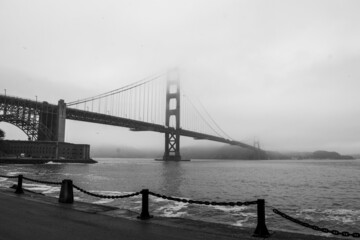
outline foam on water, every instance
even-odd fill
[[[169,200],[161,198],[156,197],[152,197],[151,200],[152,201],[158,203],[165,202],[169,202]]]
[[[168,217],[179,217],[183,216],[187,214],[186,208],[188,207],[188,203],[178,202],[173,202],[161,207],[160,206],[157,210],[156,208],[156,212],[159,212],[161,216]]]
[[[56,162],[50,161],[44,164],[53,165],[57,165],[66,164],[64,163]]]
[[[231,201],[245,196],[250,199],[263,198],[269,203],[274,203],[278,209],[293,217],[308,223],[342,231],[359,232],[360,220],[359,194],[356,187],[359,177],[360,161],[326,160],[298,160],[240,161],[203,161],[197,160],[190,163],[165,164],[151,160],[139,159],[112,159],[103,161],[100,159],[98,164],[91,165],[79,164],[1,165],[1,174],[15,176],[23,173],[28,178],[50,180],[52,175],[59,179],[71,179],[76,183],[80,183],[85,190],[106,195],[124,195],[141,188],[147,188],[160,194],[177,195],[181,198],[187,197],[191,199],[210,199],[214,201]],[[181,217],[231,224],[237,226],[256,226],[256,207],[252,206],[231,207],[219,206],[208,206],[175,202],[160,198],[150,196],[150,210],[154,216]],[[98,199],[74,190],[75,201],[96,202],[141,212],[141,195],[129,198],[113,200]],[[268,228],[280,228],[303,232],[307,230],[282,218],[266,209]],[[36,185],[23,186],[55,197],[60,190],[59,186]],[[17,183],[17,179],[0,178],[0,185],[9,187]],[[93,191],[89,189],[96,189],[104,191]]]
[[[92,192],[105,195],[114,195],[118,196],[131,194],[135,192],[129,192],[113,191],[99,191],[96,190],[92,191]]]
[[[38,191],[44,193],[42,192],[47,191],[51,189],[52,189],[52,187],[47,185],[37,184],[33,184],[23,183],[23,187],[28,190],[34,191]]]
[[[47,190],[43,191],[43,194],[50,194],[60,192],[60,187],[51,187]]]
[[[249,217],[248,217],[246,218],[245,218],[241,220],[236,221],[236,222],[230,225],[235,226],[241,227],[245,225],[243,224],[248,221]]]
[[[216,206],[210,206],[213,207],[215,209],[225,212],[235,212],[242,211],[248,208],[245,206],[218,206],[214,205]]]
[[[114,199],[103,199],[96,201],[95,201],[91,203],[98,204],[106,204],[110,203],[114,201]]]
[[[12,176],[16,176],[24,173],[22,172],[8,172],[7,175]]]

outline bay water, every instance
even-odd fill
[[[0,175],[15,175],[22,174],[27,177],[39,180],[59,182],[64,179],[72,179],[75,185],[92,192],[108,195],[119,195],[131,193],[146,189],[164,195],[195,200],[227,202],[246,201],[253,201],[259,199],[266,199],[266,217],[267,225],[270,230],[278,230],[293,231],[319,235],[324,235],[291,222],[273,213],[271,209],[275,208],[293,217],[311,224],[341,231],[360,232],[360,160],[203,160],[193,160],[189,162],[171,162],[155,161],[151,159],[134,159],[114,158],[112,159],[96,159],[98,164],[71,164],[15,165],[0,165]],[[175,202],[150,196],[150,211],[153,216],[178,217],[252,228],[256,227],[256,205],[227,207],[223,206],[209,206]],[[95,198],[74,190],[75,200],[108,205],[141,213],[141,195],[129,198],[116,200]],[[24,181],[24,188],[58,198],[60,186],[41,184]],[[16,179],[0,178],[0,186],[8,187],[16,183]]]

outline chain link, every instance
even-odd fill
[[[53,182],[38,180],[33,179],[25,177],[23,177],[23,179],[34,182],[44,184],[48,184],[52,185],[50,184],[56,185],[60,185],[63,183],[61,182]]]
[[[254,204],[257,204],[257,201],[236,202],[219,202],[211,201],[213,202],[208,201],[204,201],[190,200],[179,198],[171,197],[159,194],[153,192],[149,192],[149,195],[155,196],[156,197],[173,201],[181,202],[185,203],[196,204],[206,205],[221,206],[246,206]]]
[[[351,236],[355,238],[360,238],[360,233],[355,233],[357,232],[352,233],[346,232],[348,231],[343,231],[341,232],[337,230],[330,230],[326,228],[321,228],[317,226],[306,223],[294,218],[293,218],[286,214],[276,209],[273,209],[273,212],[288,220],[303,226],[309,228],[310,228],[316,231],[320,231],[326,233],[330,233],[334,235],[341,235],[345,237],[347,237]]]
[[[18,178],[18,176],[12,176],[0,175],[0,177],[5,178]]]
[[[140,194],[140,192],[136,192],[131,194],[125,195],[120,195],[122,196],[116,195],[106,195],[96,194],[85,190],[75,185],[73,185],[73,187],[81,192],[82,192],[91,196],[102,198],[112,199],[116,199],[127,198],[135,196]]]

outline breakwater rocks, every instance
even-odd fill
[[[0,158],[0,164],[37,164],[56,163],[82,163],[91,164],[96,163],[98,162],[92,159],[56,159],[36,158],[12,158],[2,157],[4,158]]]

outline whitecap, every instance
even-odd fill
[[[188,212],[174,212],[167,210],[165,212],[164,210],[163,216],[168,217],[182,217],[188,214],[186,213]]]
[[[241,220],[236,221],[236,222],[230,225],[234,226],[241,227],[245,224],[244,223],[248,221],[249,217],[246,218]]]
[[[50,188],[42,193],[46,194],[50,194],[53,193],[60,192],[60,187],[50,187]]]
[[[65,163],[56,162],[50,161],[44,164],[56,165],[60,165]]]
[[[161,202],[168,202],[169,200],[157,197],[153,197],[150,199],[154,202],[158,202],[156,203]]]
[[[17,176],[21,174],[25,174],[22,172],[8,172],[8,175],[11,176]]]
[[[300,214],[305,213],[310,213],[317,212],[317,209],[302,209],[301,211],[300,209]]]
[[[245,206],[220,206],[214,205],[216,206],[210,206],[218,210],[225,212],[233,212],[242,211],[248,208]]]
[[[110,203],[114,201],[114,199],[102,199],[100,200],[92,202],[95,204],[103,204]]]

